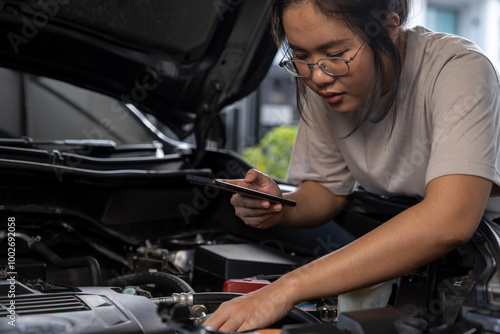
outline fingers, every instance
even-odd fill
[[[243,220],[248,225],[255,228],[267,228],[280,223],[283,211],[283,205],[265,200],[238,194],[231,196],[231,203],[235,209],[235,214]],[[260,191],[281,197],[282,193],[279,187],[269,176],[254,169],[250,169],[247,173],[244,179],[234,180],[223,180],[226,182]]]
[[[267,175],[261,172],[254,169],[250,169],[247,173],[244,179],[218,179],[221,181],[239,186],[248,188],[268,193],[274,195],[278,196],[282,196],[281,190],[277,184]]]
[[[242,328],[249,327],[244,323],[248,322],[248,312],[252,312],[254,308],[245,302],[247,296],[236,298],[232,300],[222,303],[216,311],[203,324],[204,326],[215,329],[219,332],[231,332],[238,331]]]
[[[249,184],[243,179],[216,179],[227,183],[230,183],[238,186],[245,187],[249,188]]]
[[[221,311],[222,305],[219,307],[220,311],[213,314],[209,316],[209,318],[203,323],[203,327],[204,326],[211,330],[219,332],[222,332],[222,328],[221,328],[225,323],[232,320],[227,312],[225,313]],[[233,324],[232,326],[238,329],[239,325],[240,324]]]
[[[236,331],[240,332],[268,326],[283,318],[293,308],[293,304],[289,305],[281,296],[283,295],[281,291],[271,289],[265,293],[265,287],[258,290],[222,303],[218,309],[207,319],[203,325],[217,330],[220,332],[232,332]]]
[[[255,228],[267,228],[280,222],[283,207],[281,204],[273,203],[264,200],[254,199],[236,194],[232,196],[231,203],[235,209],[235,214],[243,220],[248,225]]]
[[[238,297],[230,301],[222,303],[219,307],[216,312],[211,315],[202,325],[216,330],[220,332],[228,332],[237,330],[245,321],[245,317],[239,316],[232,311],[233,305],[238,302]],[[240,313],[244,310],[239,310],[236,308]]]
[[[254,169],[250,169],[247,173],[244,179],[246,183],[255,185],[261,188],[266,188],[271,186],[275,184],[273,180],[267,175],[261,172]]]
[[[247,173],[244,179],[222,179],[222,181],[240,186],[251,188],[255,189],[264,187],[274,183],[271,178],[265,174],[254,169],[250,169]]]
[[[256,182],[260,180],[259,179],[264,177],[265,174],[262,173],[254,169],[250,169],[247,173],[244,179],[246,183],[258,183]],[[262,181],[263,180],[259,181],[262,182]]]
[[[259,209],[262,213],[277,212],[281,212],[283,205],[278,203],[273,203],[267,200],[259,199],[246,196],[238,194],[234,194],[231,198],[230,202],[233,206],[238,207],[243,207],[249,209],[256,210],[258,213]]]

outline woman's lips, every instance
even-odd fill
[[[335,104],[341,102],[345,95],[345,93],[321,93],[321,96],[325,99],[327,103],[331,104]]]

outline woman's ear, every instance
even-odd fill
[[[396,42],[399,34],[400,24],[400,19],[398,15],[394,12],[391,12],[387,17],[385,20],[385,27],[390,35],[393,42]]]

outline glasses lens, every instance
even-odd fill
[[[308,77],[311,73],[311,71],[309,66],[307,63],[299,61],[294,61],[293,63],[295,68],[298,75],[299,76],[304,77]]]
[[[292,61],[287,61],[283,62],[283,67],[291,74],[298,77],[306,77],[310,75],[310,70],[308,65],[304,62],[290,60]]]
[[[317,65],[322,69],[322,71],[330,75],[344,75],[348,73],[349,69],[348,65],[345,60],[338,58],[326,58],[320,60]],[[312,73],[311,69],[311,65],[305,62],[297,60],[288,60],[290,61],[285,61],[280,64],[282,66],[292,75],[298,77],[309,77]]]
[[[333,75],[343,75],[348,73],[349,69],[348,65],[343,59],[335,58],[329,58],[319,61],[319,65],[322,70],[326,73]]]

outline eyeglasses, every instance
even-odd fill
[[[358,50],[355,55],[348,60],[338,57],[329,57],[320,59],[315,63],[308,63],[301,60],[282,60],[279,64],[280,67],[284,67],[292,76],[304,78],[312,75],[312,69],[314,65],[318,65],[321,70],[325,73],[332,76],[339,76],[348,74],[350,70],[349,64],[354,60],[361,49],[366,42],[365,40]]]

